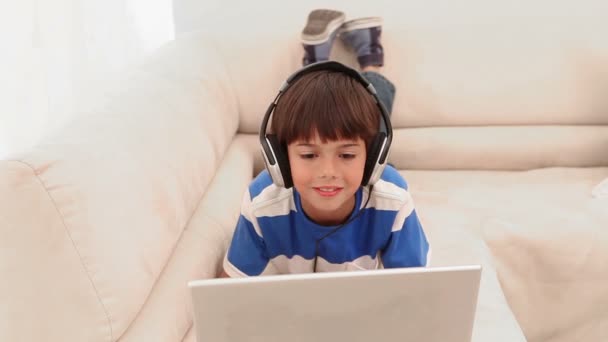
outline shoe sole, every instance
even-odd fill
[[[366,17],[364,18],[360,18],[348,21],[343,23],[339,33],[347,32],[356,30],[360,29],[364,29],[374,27],[382,26],[383,22],[382,17]]]
[[[343,12],[331,10],[314,10],[309,14],[306,26],[302,29],[301,40],[303,44],[312,45],[321,44],[327,42],[333,32],[338,30],[343,24],[345,19],[345,15]]]

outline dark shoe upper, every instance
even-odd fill
[[[382,66],[384,63],[384,52],[380,39],[382,31],[382,19],[379,17],[367,17],[355,19],[345,22],[345,16],[343,12],[326,9],[318,9],[310,12],[306,25],[302,31],[301,39],[304,50],[303,65],[305,66],[312,63],[329,60],[332,46],[336,36],[339,35],[345,44],[354,50],[361,68],[369,66]]]
[[[304,50],[303,66],[312,63],[329,60],[331,50],[333,43],[338,31],[345,19],[344,12],[326,9],[320,9],[311,11],[308,17],[307,22],[301,34],[301,39]]]

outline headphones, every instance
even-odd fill
[[[279,99],[296,80],[307,73],[323,70],[329,70],[343,73],[358,81],[373,97],[381,113],[380,129],[373,139],[368,149],[361,186],[372,185],[378,181],[387,163],[389,149],[392,141],[392,128],[387,110],[378,97],[372,84],[357,71],[338,62],[332,61],[326,61],[307,65],[288,77],[280,89],[274,101],[269,105],[262,122],[259,134],[261,149],[265,165],[275,185],[280,187],[291,188],[293,185],[286,144],[280,144],[276,135],[266,133],[269,119],[277,105]]]

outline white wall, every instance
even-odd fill
[[[337,9],[353,7],[346,5],[352,1],[368,2],[370,10],[360,13],[368,15],[373,12],[374,2],[366,0],[314,0],[294,1],[258,0],[254,1],[250,0],[173,0],[173,9],[176,35],[186,32],[196,30],[215,30],[228,29],[225,27],[219,27],[207,25],[209,16],[221,22],[221,18],[215,18],[214,14],[221,11],[238,12],[242,12],[253,15],[259,11],[268,11],[274,13],[278,20],[283,11],[297,11],[303,13],[303,21],[307,12],[315,8],[333,8]],[[247,29],[242,27],[237,29]]]
[[[0,159],[31,147],[48,134],[59,128],[74,115],[79,115],[98,104],[94,101],[103,90],[112,86],[112,82],[124,69],[140,60],[160,45],[174,37],[172,0],[20,0],[0,5],[0,97]]]
[[[175,28],[175,33],[178,34],[195,30],[200,29],[204,27],[204,21],[203,19],[205,15],[218,9],[222,3],[226,6],[237,1],[234,0],[227,0],[223,1],[217,0],[173,0],[173,9]]]

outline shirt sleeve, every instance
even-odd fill
[[[241,214],[238,221],[227,253],[223,263],[224,270],[229,276],[234,277],[256,276],[261,274],[265,269],[269,262],[264,241],[262,237],[256,230],[254,225],[255,219],[252,214],[248,216],[250,204],[246,200],[241,209]]]
[[[387,245],[382,252],[382,261],[385,268],[414,267],[428,266],[430,251],[430,246],[417,215],[415,210],[410,209],[411,213],[406,217],[401,226],[396,229],[393,228]],[[401,210],[407,210],[406,207]],[[397,217],[402,216],[398,214]]]

